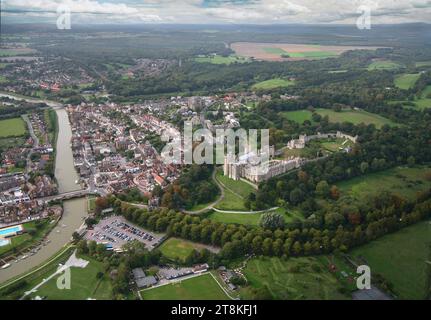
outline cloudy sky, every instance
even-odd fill
[[[363,12],[369,8],[373,23],[431,22],[431,0],[0,0],[2,5],[2,21],[7,22],[46,22],[55,21],[58,15],[57,11],[60,6],[70,8],[73,23],[216,23],[259,24],[318,23],[354,23]]]

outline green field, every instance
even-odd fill
[[[368,244],[355,249],[350,254],[356,258],[363,257],[365,261],[370,267],[372,272],[380,274],[394,285],[394,290],[398,294],[400,299],[425,299],[430,281],[431,273],[430,266],[425,262],[431,260],[431,221],[425,221],[401,230],[397,232],[383,237]]]
[[[431,61],[423,61],[419,62],[416,62],[415,66],[418,67],[431,66]]]
[[[398,100],[394,101],[390,101],[391,104],[397,103],[401,103],[405,108],[413,108],[422,109],[431,108],[431,85],[429,85],[425,87],[425,88],[418,97],[415,97],[415,99],[411,101],[400,101]]]
[[[199,250],[203,248],[203,246],[192,242],[176,238],[170,238],[164,242],[159,248],[162,254],[166,257],[172,260],[179,259],[183,261],[187,258],[187,256],[195,250]]]
[[[303,124],[305,120],[312,121],[312,114],[310,111],[306,110],[297,110],[295,111],[291,111],[281,112],[282,116],[289,120],[296,122],[300,124]]]
[[[174,283],[151,289],[141,291],[141,295],[144,300],[227,300],[229,299],[214,279],[210,274],[204,274],[204,275],[195,277]]]
[[[272,258],[264,257],[251,259],[244,270],[244,274],[248,281],[249,285],[253,288],[267,287],[273,299],[290,300],[309,299],[323,300],[338,299],[349,299],[349,297],[339,292],[340,285],[336,277],[327,271],[327,268],[316,258],[312,257],[290,258],[286,260],[274,257]],[[247,299],[251,298],[249,288],[245,288],[241,290],[242,298]]]
[[[374,61],[369,65],[367,69],[371,71],[374,70],[393,70],[401,68],[401,65],[392,61],[386,60],[380,60],[378,61]]]
[[[253,226],[259,226],[261,215],[262,217],[263,213],[248,214],[226,213],[216,212],[214,211],[208,215],[208,218],[215,221],[228,224],[239,224]],[[301,215],[293,213],[288,212],[284,209],[280,208],[274,211],[281,214],[282,214],[286,223],[292,222],[295,218],[302,220],[303,218]]]
[[[411,199],[415,198],[418,192],[423,191],[431,187],[431,182],[426,180],[424,176],[426,172],[431,173],[431,168],[421,167],[408,168],[406,167],[399,167],[379,172],[373,173],[341,182],[337,185],[342,193],[343,194],[348,194],[354,198],[359,199],[367,195],[374,195],[382,191],[387,191]]]
[[[224,191],[224,196],[223,200],[218,203],[215,207],[218,209],[222,210],[241,211],[248,211],[248,210],[244,205],[244,199],[240,197],[232,192],[226,189]]]
[[[272,54],[276,54],[281,56],[286,54],[288,53],[284,50],[280,48],[274,48],[270,47],[268,48],[264,48],[263,50],[268,53]]]
[[[0,138],[3,138],[15,136],[22,136],[26,133],[26,129],[25,122],[20,118],[14,118],[12,119],[1,120],[0,123]]]
[[[362,123],[367,124],[374,124],[378,128],[379,128],[386,124],[391,125],[395,125],[392,121],[381,116],[376,114],[370,113],[366,111],[362,110],[343,110],[339,112],[334,111],[330,109],[320,109],[316,109],[316,113],[323,117],[328,116],[330,122],[334,123],[341,122],[350,122],[356,125]],[[308,110],[297,110],[295,111],[290,111],[279,113],[285,118],[300,124],[307,120],[312,122],[312,112]]]
[[[0,76],[0,84],[3,83],[4,83],[8,82],[7,78],[1,75]]]
[[[287,53],[289,57],[294,58],[317,59],[324,59],[326,58],[338,56],[338,53],[330,51],[311,51],[309,52],[289,52]]]
[[[38,296],[45,297],[50,300],[85,300],[89,298],[100,300],[108,300],[111,298],[112,288],[109,276],[105,273],[101,280],[96,278],[97,272],[103,272],[103,263],[83,255],[82,259],[89,261],[89,264],[84,268],[71,267],[71,290],[58,290],[56,281],[58,277],[54,277],[41,287],[36,292],[31,295],[33,297]]]
[[[396,87],[406,90],[412,88],[418,79],[419,79],[420,75],[419,73],[415,74],[404,74],[396,76],[394,82]]]
[[[271,89],[287,87],[292,85],[296,82],[293,81],[279,78],[275,78],[257,83],[252,86],[252,89],[257,90],[267,90]]]
[[[245,198],[251,193],[255,193],[257,191],[254,187],[247,183],[241,180],[235,180],[231,179],[228,177],[226,177],[221,169],[218,169],[216,175],[217,180],[223,185],[234,192]]]
[[[225,57],[217,55],[215,56],[208,56],[196,57],[194,60],[199,63],[223,64],[228,65],[234,63],[245,63],[249,62],[249,59],[241,57],[234,55],[232,55]]]
[[[336,112],[332,110],[328,109],[316,109],[316,112],[323,117],[328,116],[330,122],[335,123],[348,122],[352,123],[356,125],[363,123],[367,125],[374,124],[376,128],[380,128],[384,125],[396,125],[392,121],[381,116],[376,114],[370,113],[366,111],[362,110],[344,110],[340,112]]]

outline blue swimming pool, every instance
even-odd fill
[[[17,226],[9,227],[2,229],[0,229],[0,236],[3,237],[10,235],[15,234],[20,231],[22,230],[21,224]]]

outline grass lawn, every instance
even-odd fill
[[[0,83],[5,83],[9,80],[5,79],[7,78],[1,75],[0,76]]]
[[[417,80],[419,79],[420,75],[421,74],[418,73],[414,74],[405,74],[397,75],[394,80],[395,86],[401,89],[407,90],[413,87]]]
[[[218,203],[215,207],[218,209],[222,210],[239,211],[248,211],[248,210],[244,205],[244,199],[241,198],[225,188],[224,193],[224,199]]]
[[[431,182],[426,180],[424,176],[426,172],[431,172],[431,168],[423,167],[416,167],[412,168],[402,167],[398,167],[387,170],[381,172],[373,173],[341,182],[337,185],[342,193],[347,193],[353,197],[359,199],[367,195],[377,194],[379,192],[384,191],[388,191],[411,199],[415,198],[417,193],[431,187]]]
[[[99,272],[103,272],[103,263],[83,255],[82,259],[89,261],[89,264],[84,268],[71,267],[71,290],[59,290],[56,283],[58,277],[54,277],[36,291],[38,292],[32,294],[33,297],[37,296],[46,297],[50,300],[85,300],[89,298],[100,300],[107,300],[111,298],[112,288],[109,276],[105,274],[102,279],[97,279],[96,275]]]
[[[14,118],[12,119],[1,120],[0,123],[0,138],[10,137],[13,136],[21,136],[25,134],[26,132],[25,122],[20,118]]]
[[[221,169],[218,169],[217,172],[216,177],[218,180],[220,182],[229,189],[245,198],[251,193],[255,193],[256,189],[252,186],[249,184],[241,180],[236,181],[236,180],[231,179],[228,177],[226,177]]]
[[[261,215],[262,217],[263,213],[249,214],[222,213],[213,211],[212,213],[208,215],[208,218],[215,221],[228,224],[239,224],[253,226],[259,226]],[[286,209],[280,208],[272,212],[276,212],[282,214],[286,223],[292,222],[296,218],[303,220],[303,217],[298,214],[294,213],[286,212]]]
[[[274,78],[276,79],[272,79],[260,82],[257,83],[252,86],[252,89],[257,90],[261,89],[264,90],[287,87],[292,85],[296,82],[288,80],[279,78]]]
[[[419,62],[416,62],[416,67],[418,67],[431,66],[431,61],[423,61]]]
[[[33,269],[25,275],[23,279],[17,281],[10,285],[11,281],[7,281],[8,285],[0,290],[0,299],[15,300],[20,299],[25,292],[30,290],[33,288],[43,280],[53,274],[57,269],[59,263],[65,263],[72,253],[75,248],[69,248],[62,250],[56,254],[54,258],[49,260],[48,263],[41,268],[39,266]],[[19,283],[24,284],[18,290],[13,288]]]
[[[252,259],[248,262],[244,272],[249,284],[253,288],[267,287],[274,299],[288,300],[311,299],[323,300],[338,299],[349,299],[349,296],[344,295],[339,292],[340,285],[336,277],[328,271],[326,267],[317,258],[311,257],[291,258],[285,260],[275,257],[264,257]],[[243,288],[240,293],[245,300],[251,298],[249,288]]]
[[[298,123],[301,124],[303,124],[305,120],[312,121],[312,114],[310,111],[306,110],[297,110],[295,111],[291,111],[281,112],[281,115],[287,119]]]
[[[170,238],[164,242],[159,248],[162,254],[166,257],[173,260],[179,259],[184,261],[189,254],[195,250],[199,250],[203,248],[203,246],[189,241],[176,238]]]
[[[393,70],[398,69],[402,66],[392,61],[386,60],[377,60],[379,61],[374,61],[369,65],[367,69],[371,71],[374,70]]]
[[[396,125],[392,121],[379,115],[375,114],[362,110],[345,110],[338,112],[336,112],[330,109],[316,109],[316,112],[322,116],[322,117],[327,116],[329,117],[329,121],[333,123],[348,122],[352,123],[356,125],[362,123],[367,124],[365,125],[374,124],[377,128],[381,128],[384,125]]]
[[[201,63],[222,64],[228,65],[234,63],[245,63],[250,61],[246,58],[241,57],[234,55],[232,55],[225,57],[217,55],[215,56],[208,56],[196,57],[194,60],[197,62]]]
[[[204,275],[195,277],[178,282],[147,290],[140,291],[144,300],[227,300],[229,299],[210,274],[204,274]]]
[[[88,204],[88,208],[89,212],[94,212],[96,208],[96,201],[97,197],[90,196],[88,197],[87,198]]]
[[[431,273],[426,263],[431,259],[431,221],[424,221],[389,235],[383,237],[368,244],[355,249],[350,254],[354,257],[363,257],[370,267],[372,272],[378,273],[393,284],[394,288],[400,299],[425,299],[427,290],[427,286]]]

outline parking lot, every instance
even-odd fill
[[[99,243],[103,243],[115,250],[119,249],[128,242],[135,240],[145,244],[146,248],[150,250],[157,246],[163,237],[163,235],[151,233],[130,223],[124,218],[120,216],[113,216],[104,219],[94,226],[94,229],[87,232],[85,238],[88,240],[93,240]]]

